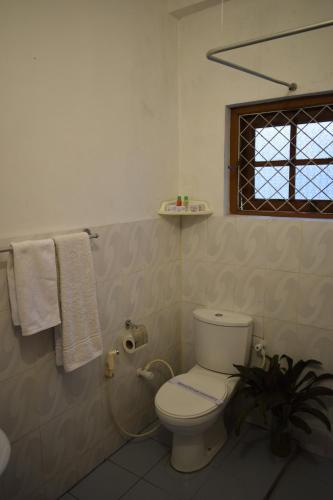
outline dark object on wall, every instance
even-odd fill
[[[293,427],[297,427],[309,435],[312,431],[310,425],[303,417],[309,415],[317,419],[331,432],[331,425],[326,413],[327,408],[321,397],[333,396],[333,390],[320,384],[321,382],[333,379],[333,374],[325,373],[318,375],[311,369],[304,374],[304,370],[311,367],[320,369],[321,363],[315,360],[299,361],[294,363],[293,359],[286,355],[280,356],[274,354],[273,358],[268,356],[268,365],[267,369],[234,365],[240,374],[230,375],[239,377],[242,382],[236,394],[245,396],[246,401],[250,400],[250,404],[246,406],[239,416],[236,422],[236,433],[239,434],[242,424],[254,410],[259,410],[270,430],[270,442],[272,454],[282,457],[286,457],[292,452],[294,440],[292,432]]]

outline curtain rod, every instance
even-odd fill
[[[216,54],[261,43],[278,39],[295,35],[328,27],[333,25],[333,19],[330,20],[285,31],[270,35],[267,35],[253,39],[224,46],[215,48],[208,51],[206,55],[208,60],[221,64],[258,77],[284,86],[287,86],[290,91],[294,91],[298,88],[296,82],[289,83],[285,81],[274,78],[267,75],[245,67],[222,59],[216,56]]]
[[[92,233],[92,232],[89,228],[85,228],[83,231],[87,233],[89,237],[89,239],[96,239],[100,236],[99,235],[98,233]],[[12,248],[11,247],[7,247],[7,248],[0,249],[0,253],[3,253],[12,252]]]

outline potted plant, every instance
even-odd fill
[[[236,433],[239,434],[242,425],[246,418],[255,410],[259,410],[270,430],[270,443],[272,452],[276,455],[282,457],[288,456],[292,450],[293,440],[292,431],[293,425],[308,434],[312,432],[309,423],[302,417],[309,415],[317,419],[330,431],[331,425],[326,413],[327,407],[321,398],[327,396],[333,396],[333,390],[319,384],[326,380],[333,379],[333,374],[325,373],[318,375],[311,369],[304,371],[309,367],[320,368],[322,363],[315,360],[299,361],[295,363],[288,355],[268,357],[268,368],[248,367],[234,364],[239,373],[230,377],[240,377],[241,383],[237,391],[237,395],[243,394],[250,402],[241,413],[236,422]]]

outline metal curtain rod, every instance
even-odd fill
[[[89,237],[89,239],[96,239],[100,236],[99,235],[98,233],[92,233],[92,232],[89,228],[85,228],[83,231],[87,233]],[[12,248],[11,247],[7,247],[7,248],[0,249],[0,253],[12,252]]]
[[[261,37],[216,48],[209,50],[206,55],[208,59],[212,61],[238,70],[258,77],[287,87],[291,91],[297,90],[297,84],[293,82],[289,83],[269,76],[237,64],[218,58],[216,54],[261,43],[291,36],[311,31],[328,27],[333,25],[333,19],[331,20],[322,22],[281,32],[271,35]]]

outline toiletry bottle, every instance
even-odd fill
[[[178,206],[182,206],[182,199],[180,195],[178,195],[177,198],[176,205]]]
[[[187,212],[189,209],[189,198],[186,194],[184,197],[184,203],[183,203],[186,210]]]

